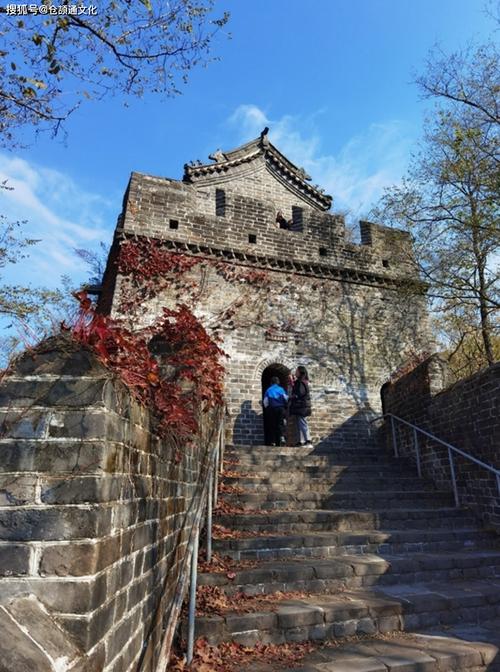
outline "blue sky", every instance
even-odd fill
[[[163,101],[150,95],[125,107],[118,98],[86,103],[69,119],[67,141],[41,136],[25,150],[0,153],[0,179],[8,179],[15,190],[1,194],[1,211],[16,219],[26,220],[25,234],[42,240],[27,259],[8,272],[9,280],[56,287],[63,272],[78,282],[86,278],[86,269],[73,252],[74,247],[92,249],[111,238],[131,170],[181,179],[183,163],[193,159],[205,160],[215,148],[229,149],[256,136],[268,124],[271,140],[293,161],[304,167],[334,198],[333,210],[347,210],[353,219],[367,212],[385,187],[400,180],[421,130],[426,106],[412,81],[421,70],[429,49],[437,43],[447,52],[491,37],[493,25],[479,0],[216,0],[218,11],[229,10],[231,39],[219,34],[212,51],[220,60],[193,72],[182,96]]]

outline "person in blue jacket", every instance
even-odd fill
[[[288,396],[283,388],[280,384],[280,379],[276,376],[271,377],[271,386],[265,391],[263,402],[264,407],[267,411],[269,422],[269,432],[272,445],[282,445],[286,443],[284,436],[284,422],[288,401]]]

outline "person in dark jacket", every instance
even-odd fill
[[[284,434],[284,421],[286,409],[288,402],[288,396],[283,388],[280,384],[280,379],[276,376],[271,377],[271,386],[266,390],[263,401],[263,405],[267,412],[269,420],[269,431],[272,445],[281,445],[285,443]]]
[[[312,445],[309,432],[308,423],[306,418],[310,415],[312,410],[311,403],[308,374],[305,366],[299,366],[296,371],[296,378],[293,384],[291,393],[290,414],[295,416],[297,420],[297,430],[299,441],[298,446],[308,445]]]

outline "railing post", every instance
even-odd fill
[[[414,444],[416,455],[416,459],[418,478],[422,478],[421,468],[420,451],[419,446],[417,429],[414,426],[413,430],[414,436]]]
[[[222,428],[220,434],[219,441],[219,445],[220,459],[219,457],[220,465],[219,470],[221,474],[222,473],[224,469],[224,463],[223,465],[224,457],[225,432],[225,423],[223,419],[222,424]]]
[[[395,458],[399,457],[397,444],[396,433],[394,418],[391,414],[391,420],[392,438],[394,453]]]
[[[196,596],[197,580],[198,549],[199,541],[199,528],[196,533],[191,560],[190,584],[189,599],[188,626],[187,661],[188,666],[193,661],[194,645],[195,619]]]
[[[207,500],[207,518],[206,531],[207,549],[206,547],[207,562],[210,563],[212,558],[212,514],[213,492],[213,484],[214,480],[212,470],[209,476],[209,482]]]
[[[455,501],[455,506],[458,507],[460,506],[457,485],[454,465],[453,461],[452,450],[448,446],[448,453],[450,465],[450,469]]]
[[[214,474],[213,495],[213,507],[216,508],[218,499],[218,490],[219,468],[220,451],[219,448],[219,438],[217,441],[218,444],[215,456]]]

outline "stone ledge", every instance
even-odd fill
[[[103,650],[96,651],[90,658],[80,650],[69,635],[55,620],[35,596],[28,595],[21,597],[17,597],[4,606],[0,606],[0,627],[2,634],[0,641],[0,669],[12,672],[90,672],[99,672],[103,666]]]

